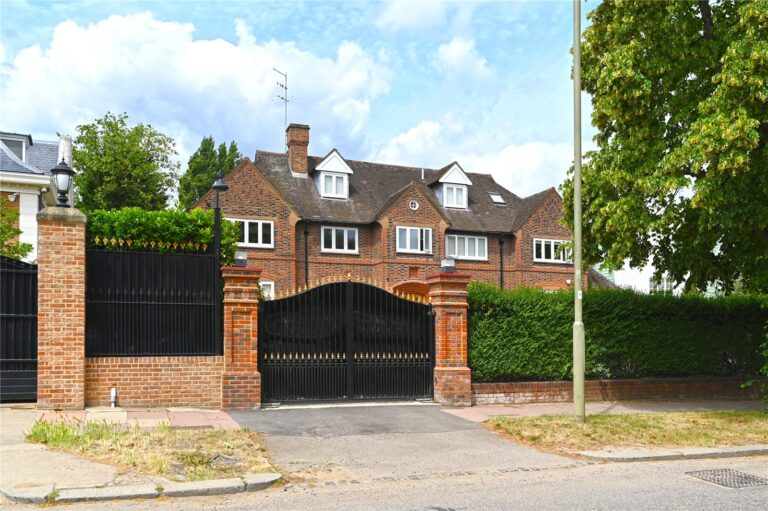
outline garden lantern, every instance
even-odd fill
[[[56,207],[62,207],[67,208],[72,206],[69,203],[69,196],[75,172],[62,158],[61,162],[51,169],[52,179],[53,184],[58,194]]]

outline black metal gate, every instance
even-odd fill
[[[37,394],[37,265],[29,264],[0,255],[0,402],[23,401],[35,401]]]
[[[294,401],[360,399],[401,399],[432,398],[433,391],[434,341],[434,320],[430,305],[393,295],[375,286],[357,282],[336,282],[319,286],[286,298],[264,301],[259,304],[259,368],[262,379],[262,401],[266,403]]]

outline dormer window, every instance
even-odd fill
[[[31,136],[4,132],[0,135],[0,139],[6,146],[17,158],[23,162],[26,162],[26,154],[32,142],[31,141]]]
[[[348,176],[345,174],[326,172],[320,174],[321,194],[323,197],[348,199]]]
[[[440,199],[443,207],[452,208],[459,208],[466,209],[468,206],[468,186],[472,185],[471,181],[458,163],[454,162],[441,170],[441,175],[439,179],[440,186],[436,187],[436,193]]]
[[[349,197],[349,176],[354,172],[335,148],[315,167],[315,177],[318,190],[320,194],[323,198],[346,199]]]
[[[467,208],[467,185],[444,184],[444,206],[454,208]]]

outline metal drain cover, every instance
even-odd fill
[[[176,425],[171,427],[172,430],[202,430],[213,429],[215,428],[211,425]]]
[[[768,479],[738,471],[730,469],[713,469],[698,471],[686,472],[687,475],[727,488],[742,488],[768,485]]]

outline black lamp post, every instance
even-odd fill
[[[58,194],[56,206],[66,208],[72,207],[69,203],[69,194],[72,184],[75,171],[63,160],[51,169],[53,186],[55,187]]]
[[[214,251],[215,255],[220,256],[221,246],[221,222],[220,199],[220,194],[227,191],[229,187],[224,181],[220,171],[217,178],[213,184],[212,187],[215,192],[214,224]]]

